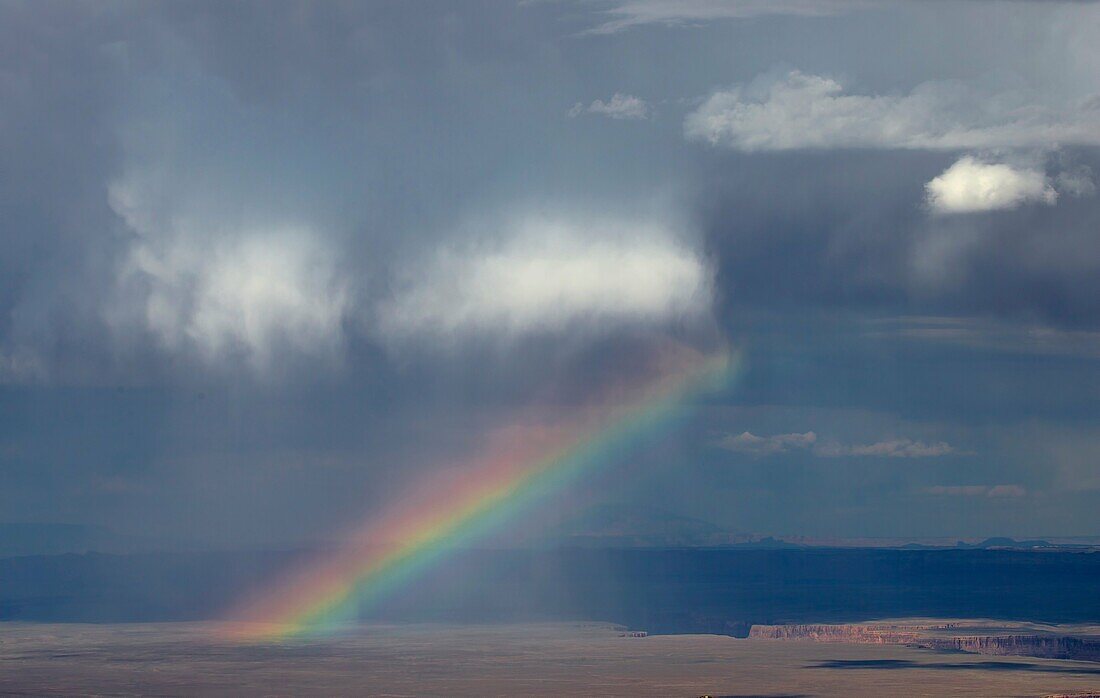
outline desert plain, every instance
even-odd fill
[[[735,638],[713,635],[620,636],[620,629],[607,624],[569,623],[485,625],[364,625],[334,637],[252,642],[227,635],[225,626],[212,622],[185,623],[88,624],[0,623],[0,695],[51,696],[301,696],[720,696],[1042,696],[1100,691],[1100,664],[1077,661],[991,656],[889,645],[871,645]]]

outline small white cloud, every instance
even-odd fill
[[[1052,108],[1020,95],[983,95],[971,88],[954,82],[926,82],[906,94],[870,95],[846,94],[842,84],[831,78],[792,71],[779,79],[760,78],[754,83],[716,92],[685,118],[684,130],[686,138],[746,152],[802,149],[875,148],[941,150],[1029,147],[1045,148],[1059,143],[1100,144],[1100,100]]]
[[[999,485],[938,485],[925,488],[923,492],[930,495],[937,496],[968,497],[1009,498],[1018,498],[1026,496],[1027,492],[1024,487],[1014,484],[1001,484]]]
[[[840,457],[845,456],[868,457],[915,458],[946,456],[954,453],[955,449],[944,441],[928,443],[905,438],[879,441],[867,444],[859,444],[845,445],[836,443],[822,444],[815,448],[815,455],[826,457]]]
[[[648,118],[650,111],[650,107],[647,102],[635,96],[617,92],[607,101],[596,99],[587,107],[578,101],[567,113],[570,118],[574,118],[584,113],[591,113],[619,120],[640,120]]]
[[[815,432],[781,434],[764,437],[746,431],[740,434],[728,436],[720,441],[718,445],[731,451],[761,455],[768,455],[786,452],[790,450],[810,448],[817,440]]]
[[[932,211],[945,214],[977,212],[1015,208],[1025,203],[1038,203],[1053,205],[1058,200],[1058,194],[1045,173],[1038,169],[1020,168],[1008,164],[983,162],[971,156],[965,156],[925,185],[927,203]]]
[[[579,322],[597,326],[618,322],[657,323],[698,316],[711,308],[711,273],[701,256],[658,225],[612,221],[578,222],[530,218],[514,226],[514,232],[502,239],[478,246],[440,248],[430,259],[409,266],[398,282],[396,292],[379,310],[379,325],[386,336],[443,335],[482,331],[509,334],[559,330]]]

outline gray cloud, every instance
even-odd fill
[[[1011,323],[978,317],[899,317],[878,319],[870,323],[865,335],[869,337],[896,337],[939,344],[957,345],[971,349],[1008,354],[1096,359],[1100,357],[1100,332],[1084,330],[1068,330],[1030,323]]]
[[[1088,166],[1081,165],[1061,172],[1056,176],[1055,185],[1057,190],[1076,197],[1091,196],[1096,193],[1096,185],[1092,171]]]
[[[599,12],[606,20],[582,33],[591,35],[612,34],[647,25],[674,26],[691,26],[713,21],[743,19],[772,15],[785,15],[807,17],[822,17],[848,11],[867,4],[856,0],[702,0],[630,0],[616,3],[611,7]]]
[[[586,107],[580,102],[576,103],[567,113],[569,117],[574,118],[584,113],[595,114],[618,120],[643,120],[649,117],[651,110],[650,105],[643,100],[635,96],[617,92],[605,102],[599,99],[593,101]]]
[[[1019,485],[1013,484],[999,484],[997,485],[937,485],[928,487],[923,490],[926,494],[937,496],[950,496],[1000,498],[1018,498],[1026,496],[1027,490]]]
[[[814,451],[815,455],[826,457],[845,457],[850,456],[865,457],[912,458],[926,458],[950,455],[956,452],[954,448],[945,442],[930,442],[916,441],[906,438],[889,439],[871,443],[846,445],[833,442],[817,446]]]
[[[719,441],[718,445],[728,450],[762,456],[809,448],[816,443],[817,437],[814,432],[779,434],[768,436],[758,436],[746,431],[740,434],[728,436]]]
[[[1100,100],[1094,96],[1074,103],[1049,106],[1024,93],[983,95],[978,88],[957,82],[933,81],[922,83],[907,94],[868,95],[847,93],[838,80],[795,70],[778,77],[763,76],[752,83],[713,93],[700,107],[685,118],[684,131],[688,139],[748,152],[804,149],[869,148],[947,150],[1014,147],[1045,148],[1060,144],[1100,145]]]
[[[747,360],[738,383],[700,413],[763,405],[836,410],[832,421],[806,415],[758,423],[734,448],[774,452],[733,470],[707,436],[737,420],[726,419],[637,455],[655,481],[637,478],[637,498],[678,493],[684,514],[706,498],[731,526],[860,532],[881,525],[967,534],[975,525],[1075,530],[1097,512],[1094,423],[1100,311],[1100,202],[1092,195],[1099,151],[1075,133],[1093,125],[1089,97],[1100,90],[1093,7],[1056,3],[896,3],[854,13],[841,3],[338,3],[182,1],[165,5],[0,2],[0,244],[1,508],[10,519],[89,522],[215,541],[285,541],[338,526],[371,504],[457,454],[472,452],[485,433],[531,408],[581,405],[607,381],[630,378],[654,347],[671,341],[742,346]],[[1059,199],[958,215],[928,215],[924,186],[965,156],[1044,174]],[[1016,524],[989,498],[973,497],[949,520],[944,502],[911,497],[920,487],[956,482],[1013,483],[1051,498],[1026,497],[1030,519]],[[730,83],[742,116],[718,110],[716,147],[685,141],[683,116],[701,114],[699,97]],[[934,451],[943,443],[975,445],[965,459],[926,457],[917,468],[885,468],[867,453]],[[638,115],[633,95],[660,114],[626,127],[609,113]],[[850,456],[808,463],[834,439]],[[769,72],[776,65],[799,65],[805,85]],[[561,112],[580,97],[592,112],[570,121]],[[814,446],[782,439],[813,424]],[[1026,436],[983,438],[988,424]],[[935,322],[875,322],[905,315],[940,318]],[[909,435],[911,443],[882,446],[884,433]],[[820,94],[815,76],[840,76]]]
[[[28,352],[24,349],[18,349],[13,353],[0,353],[0,385],[31,383],[42,380],[46,377],[45,368],[36,354]]]
[[[728,450],[760,456],[779,454],[795,451],[809,451],[815,456],[831,458],[848,457],[924,458],[945,456],[955,453],[955,449],[944,441],[927,443],[906,438],[885,440],[863,444],[842,444],[835,441],[821,442],[815,432],[779,434],[767,436],[758,436],[747,431],[737,435],[728,436],[718,441],[719,446]]]
[[[1041,464],[1051,490],[1063,496],[1085,492],[1100,492],[1100,462],[1096,456],[1100,447],[1100,433],[1092,423],[1085,425],[1073,425],[1035,420],[1029,420],[1004,436],[1006,447],[1012,449],[1033,462]]]

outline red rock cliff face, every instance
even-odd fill
[[[938,637],[932,636],[927,632],[948,630],[951,626],[881,626],[859,625],[753,625],[749,633],[749,638],[781,640],[808,640],[822,642],[843,642],[863,644],[905,644],[932,649],[961,651],[989,655],[1068,659],[1100,661],[1100,640],[1046,635],[1009,635]]]

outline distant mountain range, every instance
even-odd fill
[[[42,555],[91,552],[124,554],[161,550],[170,547],[166,542],[146,537],[123,535],[100,526],[58,523],[0,523],[0,557],[12,557],[26,555]]]
[[[730,531],[708,521],[672,513],[656,507],[618,504],[601,504],[590,507],[551,530],[539,539],[539,543],[575,547],[598,548],[699,547],[799,547],[768,536]]]
[[[618,504],[602,504],[590,507],[549,532],[541,541],[553,544],[588,548],[701,547],[766,548],[770,549],[835,547],[846,548],[947,549],[1016,549],[1091,548],[1100,547],[1100,538],[1035,539],[1017,540],[1007,537],[990,537],[982,540],[943,538],[844,538],[797,536],[784,536],[732,531],[706,520],[672,513],[656,507]]]
[[[772,535],[732,531],[707,520],[676,514],[656,507],[619,504],[601,504],[586,508],[532,535],[500,544],[489,542],[487,547],[660,548],[751,548],[774,549],[807,548],[885,548],[919,550],[954,549],[1004,549],[1027,550],[1100,548],[1100,538],[1062,538],[1017,540],[1009,537],[992,537],[981,540],[914,538],[836,538]],[[100,526],[53,523],[0,523],[0,558],[23,556],[90,553],[125,554],[153,552],[199,552],[203,546],[156,538],[122,534]],[[288,546],[293,548],[334,546],[339,541],[324,541],[311,546],[295,543]]]

